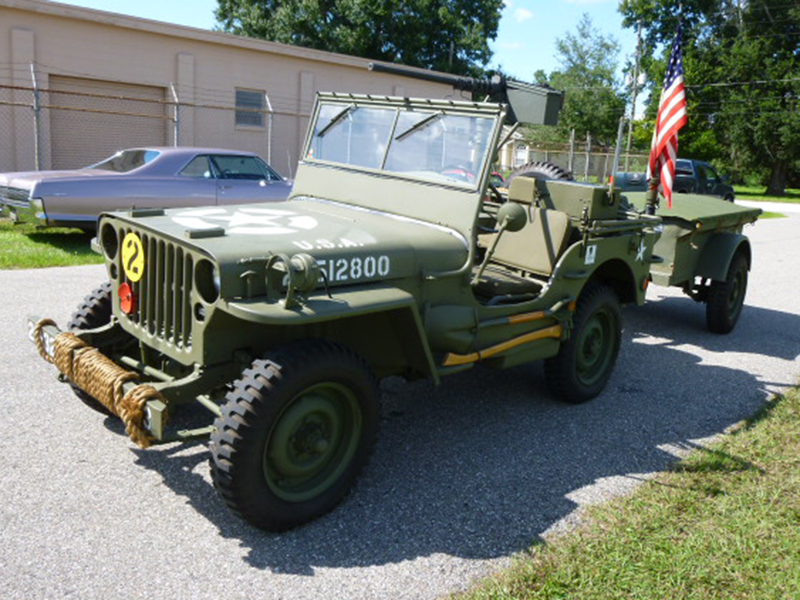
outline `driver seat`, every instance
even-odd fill
[[[475,286],[476,294],[491,299],[490,304],[500,303],[511,296],[534,296],[540,292],[546,279],[550,277],[559,259],[568,245],[572,232],[570,217],[566,212],[534,206],[531,182],[515,178],[511,183],[508,194],[508,201],[520,204],[526,213],[527,221],[521,229],[515,232],[505,231],[496,244],[494,253],[487,268]]]

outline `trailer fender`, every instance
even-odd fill
[[[717,281],[725,281],[732,260],[737,252],[743,252],[747,261],[748,269],[750,269],[752,256],[750,243],[747,237],[743,234],[727,232],[719,232],[711,235],[704,247],[697,262],[693,275]]]

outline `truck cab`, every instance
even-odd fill
[[[672,191],[680,193],[691,193],[715,196],[733,202],[735,197],[733,187],[725,181],[709,163],[692,159],[676,159],[675,179]]]

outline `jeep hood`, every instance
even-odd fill
[[[270,256],[280,253],[288,257],[302,253],[311,255],[319,265],[330,287],[367,283],[402,278],[418,278],[432,272],[452,271],[464,266],[469,256],[469,243],[462,234],[446,227],[392,214],[344,204],[306,197],[278,203],[172,209],[150,216],[138,216],[134,213],[111,213],[113,217],[127,221],[134,226],[174,240],[179,244],[192,247],[213,258],[219,266],[222,296],[228,298],[241,297],[244,287],[242,276],[247,271],[259,271]]]

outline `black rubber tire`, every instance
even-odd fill
[[[708,329],[713,333],[724,334],[730,333],[735,327],[741,314],[747,289],[749,265],[746,256],[741,252],[737,252],[732,259],[724,282],[712,281],[709,286],[706,304],[706,320]]]
[[[93,329],[108,324],[112,316],[111,291],[111,282],[106,282],[86,296],[76,309],[67,325],[67,330],[74,331]],[[111,412],[101,403],[76,385],[70,383],[71,388],[75,394],[85,405],[102,414],[112,416]]]
[[[571,173],[552,163],[543,161],[533,161],[520,166],[513,170],[506,181],[507,187],[515,177],[526,177],[546,179],[564,180],[571,181],[574,179]]]
[[[723,199],[729,202],[733,203],[735,199],[734,195],[732,194],[727,194]]]
[[[622,320],[619,300],[615,292],[606,285],[589,284],[580,295],[573,321],[573,330],[569,339],[563,343],[556,356],[545,360],[545,375],[548,386],[552,393],[565,402],[576,404],[591,400],[603,391],[614,369],[622,338]]]
[[[231,510],[258,528],[275,532],[288,530],[329,512],[347,495],[372,453],[379,428],[379,393],[376,380],[366,362],[351,350],[336,343],[320,340],[305,340],[291,344],[251,364],[227,395],[210,441],[212,479],[215,487]]]

